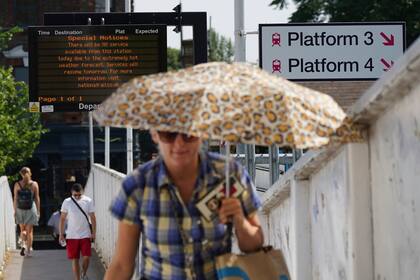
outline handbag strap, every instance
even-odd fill
[[[72,196],[70,197],[72,201],[73,201],[83,214],[85,217],[89,225],[89,226],[91,230],[91,224],[86,213],[85,212],[81,207]]]

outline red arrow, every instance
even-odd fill
[[[381,60],[380,60],[385,67],[383,70],[386,71],[390,70],[390,69],[394,63],[391,59],[391,63],[387,63],[389,62],[387,61],[386,60],[382,58]]]
[[[393,46],[394,44],[394,36],[392,33],[390,37],[387,36],[384,32],[380,32],[380,35],[384,38],[385,42],[383,42],[383,45],[388,46]]]

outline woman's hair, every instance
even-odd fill
[[[31,171],[29,167],[22,167],[20,171],[18,172],[23,176],[28,173],[32,174],[31,173]]]

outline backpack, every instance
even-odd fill
[[[32,190],[29,188],[23,188],[18,181],[20,188],[17,193],[17,208],[25,210],[28,210],[32,208],[34,197]]]

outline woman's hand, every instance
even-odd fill
[[[249,217],[245,217],[241,203],[239,199],[235,198],[224,198],[222,202],[221,206],[219,210],[219,217],[221,222],[225,224],[232,221],[235,229],[236,235],[238,239],[238,243],[239,247],[242,252],[251,252],[256,250],[260,248],[263,244],[264,240],[258,216],[255,213]]]
[[[221,222],[225,224],[233,220],[234,224],[241,223],[245,220],[245,218],[240,200],[236,198],[226,198],[221,200],[221,206],[219,210],[219,218]]]

